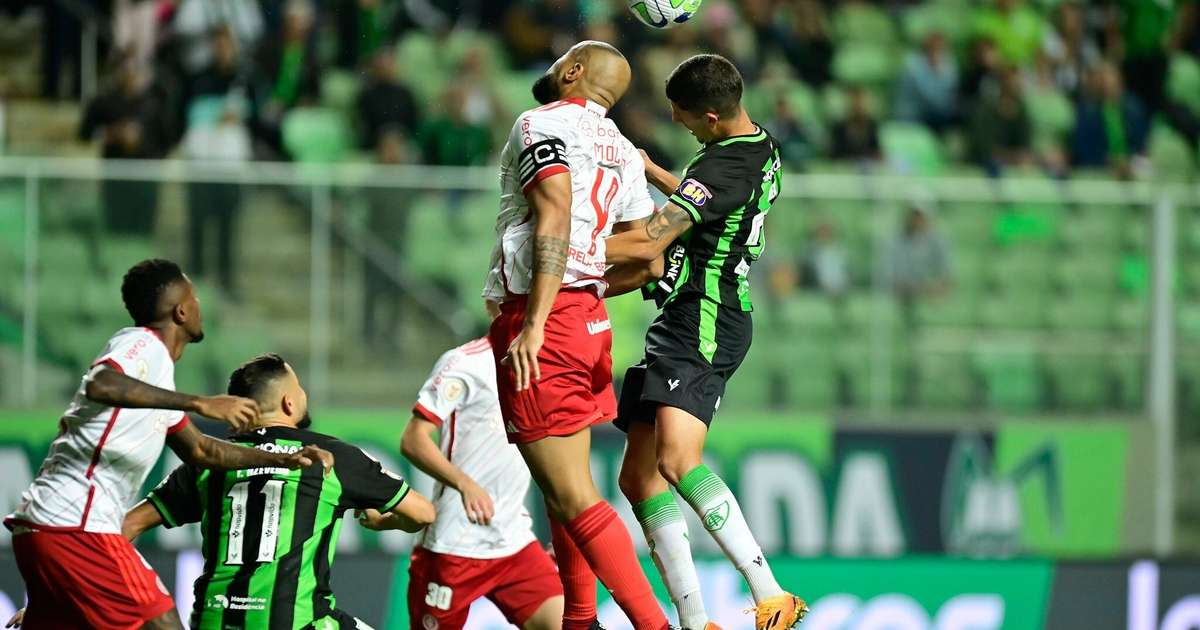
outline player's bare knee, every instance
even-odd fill
[[[660,454],[658,460],[658,471],[672,486],[676,486],[685,475],[701,463],[700,458],[688,453],[672,451]]]
[[[618,487],[627,500],[635,504],[648,498],[653,495],[647,493],[649,482],[636,466],[629,466],[627,465],[622,467],[618,477]]]

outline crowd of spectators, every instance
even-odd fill
[[[1156,125],[1169,128],[1196,151],[1200,130],[1199,98],[1185,99],[1167,87],[1176,62],[1200,68],[1200,0],[706,0],[695,23],[663,32],[650,29],[633,20],[620,0],[89,0],[112,19],[113,42],[104,87],[85,107],[80,136],[98,140],[104,157],[155,158],[177,153],[187,158],[233,162],[304,159],[286,137],[289,116],[327,103],[332,71],[353,77],[354,93],[340,114],[361,158],[390,163],[481,165],[494,158],[516,113],[510,94],[528,89],[528,82],[574,42],[587,37],[609,41],[625,52],[634,66],[634,85],[612,114],[631,139],[661,164],[677,168],[694,145],[672,129],[661,85],[676,63],[695,52],[717,52],[732,58],[746,78],[750,114],[777,135],[790,171],[821,161],[845,161],[870,169],[891,159],[887,129],[902,124],[927,135],[946,161],[973,164],[995,177],[1015,169],[1065,176],[1078,168],[1103,169],[1124,178],[1146,171],[1150,132]],[[240,195],[233,186],[197,185],[190,189],[192,268],[209,269],[200,252],[216,250],[215,273],[233,290],[229,259]],[[147,234],[153,227],[156,190],[143,182],[108,182],[103,192],[112,230]],[[59,76],[62,58],[78,52],[62,43],[73,35],[70,19],[48,8],[44,68],[47,97],[78,87]],[[833,231],[816,230],[805,281],[839,293],[846,282]],[[920,235],[929,217],[918,212],[908,219],[913,234]],[[424,57],[411,56],[414,37],[433,42]]]

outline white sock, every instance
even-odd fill
[[[701,464],[685,475],[677,486],[681,496],[693,507],[703,524],[747,582],[756,603],[784,592],[774,577],[760,548],[749,529],[735,497],[723,481],[705,465]]]
[[[699,580],[692,558],[686,522],[673,494],[670,490],[633,505],[635,515],[642,526],[654,562],[679,613],[680,625],[686,630],[703,630],[708,621],[699,584]]]

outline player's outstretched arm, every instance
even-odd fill
[[[104,363],[94,367],[86,378],[84,395],[91,401],[114,407],[171,409],[195,413],[227,423],[237,431],[243,431],[257,421],[260,412],[257,405],[253,400],[232,396],[219,396],[205,397],[177,392],[157,387],[126,375]]]
[[[630,230],[610,237],[606,242],[606,260],[608,265],[643,264],[657,260],[673,241],[693,225],[693,220],[687,211],[672,202],[668,201],[665,206],[653,215],[641,230]]]
[[[437,427],[434,423],[415,415],[410,418],[401,439],[401,453],[419,469],[440,482],[460,493],[468,520],[472,523],[485,525],[489,524],[494,514],[494,503],[484,488],[446,458],[433,438],[433,434]]]
[[[205,435],[196,429],[194,425],[189,424],[181,430],[168,436],[167,444],[184,462],[202,468],[230,470],[249,468],[274,467],[293,469],[308,467],[318,462],[323,466],[327,476],[335,464],[333,454],[310,444],[294,454],[273,453],[237,445]]]
[[[651,160],[644,150],[639,150],[645,166],[645,174],[648,183],[653,186],[665,195],[669,196],[679,187],[681,180],[670,171],[659,166]]]
[[[544,327],[562,282],[565,271],[570,239],[572,193],[570,172],[562,172],[548,177],[531,186],[525,194],[535,218],[532,282],[528,296],[523,329],[510,345],[504,361],[513,371],[518,391],[527,389],[531,381],[541,378],[537,355],[544,342]]]
[[[414,490],[410,490],[404,497],[391,511],[384,513],[371,509],[356,512],[356,516],[363,527],[377,531],[394,530],[400,530],[411,533],[417,532],[433,523],[436,518],[436,510],[432,503],[425,497]]]
[[[605,292],[605,297],[613,297],[637,290],[662,277],[664,272],[664,257],[660,255],[651,261],[613,265],[606,270],[605,277],[608,287]],[[638,230],[644,230],[649,218],[630,221],[614,224],[613,233],[618,234]]]
[[[164,519],[148,500],[143,500],[128,512],[127,512],[122,525],[122,535],[131,542],[147,531],[162,524]]]

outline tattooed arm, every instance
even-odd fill
[[[327,474],[335,462],[332,454],[323,449],[310,445],[293,454],[273,453],[237,445],[205,435],[190,423],[182,429],[167,437],[168,446],[186,463],[203,468],[231,470],[237,469],[275,467],[293,469],[308,467],[317,462],[321,463]]]
[[[642,261],[609,266],[604,276],[608,286],[605,292],[605,297],[613,297],[637,290],[662,277],[664,270],[664,261],[661,255],[650,262]],[[624,222],[618,223],[613,228],[613,234],[620,234],[633,231],[643,231],[650,218]]]
[[[526,195],[535,218],[533,274],[530,290],[527,300],[523,329],[510,345],[505,361],[513,370],[518,391],[528,388],[532,381],[541,378],[537,357],[544,341],[544,327],[562,282],[569,248],[572,191],[570,172],[564,172],[547,177],[529,189]]]
[[[629,231],[612,236],[606,241],[607,263],[611,265],[652,262],[660,258],[665,249],[680,235],[694,225],[691,216],[682,208],[669,201],[662,209],[649,218],[643,229]]]
[[[230,424],[236,432],[244,430],[259,419],[258,405],[249,399],[232,396],[221,396],[203,397],[162,389],[126,375],[107,364],[101,363],[93,368],[86,378],[84,394],[89,400],[112,407],[170,409],[195,413]]]

